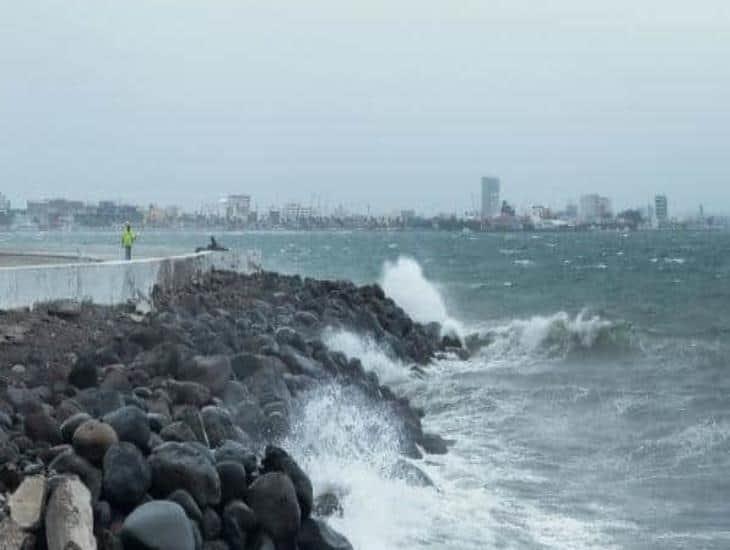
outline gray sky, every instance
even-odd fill
[[[506,197],[521,206],[541,202],[557,207],[587,191],[608,194],[618,207],[646,203],[655,192],[667,192],[674,208],[693,209],[702,201],[708,211],[730,211],[730,3],[726,0],[442,0],[267,1],[227,0],[38,0],[5,3],[0,14],[0,187],[15,203],[56,194],[89,200],[107,198],[197,206],[231,192],[249,192],[260,207],[289,200],[385,210],[411,206],[426,211],[465,209],[478,197],[480,175],[499,175]]]

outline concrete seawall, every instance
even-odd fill
[[[74,263],[0,268],[0,310],[8,310],[33,307],[37,304],[62,300],[88,301],[101,305],[115,305],[132,301],[137,303],[149,302],[155,285],[165,288],[172,288],[186,283],[194,278],[212,270],[229,270],[246,273],[253,271],[260,265],[260,255],[254,252],[239,253],[231,252],[203,252],[194,254],[173,257],[92,263]]]

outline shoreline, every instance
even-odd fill
[[[128,307],[82,306],[74,309],[40,306],[31,312],[6,312],[0,315],[0,470],[0,493],[11,506],[5,511],[0,498],[0,537],[14,532],[33,548],[44,535],[51,549],[55,540],[73,541],[81,547],[93,538],[98,548],[119,548],[118,543],[142,544],[165,520],[178,526],[168,549],[205,548],[266,548],[269,541],[284,549],[295,543],[302,550],[351,547],[347,540],[326,526],[328,516],[344,512],[336,494],[314,486],[290,454],[278,447],[296,424],[296,402],[311,389],[339,383],[385,411],[398,429],[401,460],[392,465],[392,475],[417,485],[433,484],[414,462],[427,453],[446,454],[447,441],[423,431],[420,412],[386,386],[358,360],[330,350],[320,337],[329,328],[354,331],[382,344],[405,365],[426,365],[441,351],[455,351],[455,341],[441,339],[439,326],[415,324],[377,285],[359,287],[345,281],[324,281],[267,273],[247,275],[215,271],[179,288],[156,290],[153,311],[143,317]],[[52,521],[54,496],[64,486],[91,518],[72,533]],[[13,502],[28,497],[35,519],[29,524]],[[45,487],[52,497],[33,500],[29,485]],[[287,504],[272,507],[274,499]]]

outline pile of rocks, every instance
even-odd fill
[[[327,382],[349,385],[392,413],[393,422],[400,425],[402,454],[418,459],[425,452],[446,453],[446,441],[421,429],[421,413],[364,370],[360,361],[329,350],[320,338],[324,328],[337,327],[368,334],[404,362],[425,364],[437,351],[460,346],[457,341],[440,339],[440,327],[417,325],[376,286],[358,287],[349,283],[307,280],[267,273],[248,276],[217,271],[174,292],[155,294],[155,311],[141,319],[124,310],[66,317],[57,330],[80,335],[90,319],[104,319],[103,327],[87,327],[95,332],[92,349],[77,349],[72,341],[57,341],[64,354],[0,348],[0,361],[9,374],[0,378],[0,495],[0,548],[197,550],[232,549],[322,550],[351,548],[346,539],[328,527],[319,511],[341,509],[328,494],[326,506],[315,506],[315,493],[310,480],[288,453],[274,445],[288,434],[294,420],[294,401],[305,390]],[[53,366],[36,359],[54,356]],[[413,469],[405,468],[405,475],[413,477]]]

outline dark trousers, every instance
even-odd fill
[[[129,261],[132,259],[132,247],[128,246],[129,247],[125,247],[125,258],[128,262]]]

